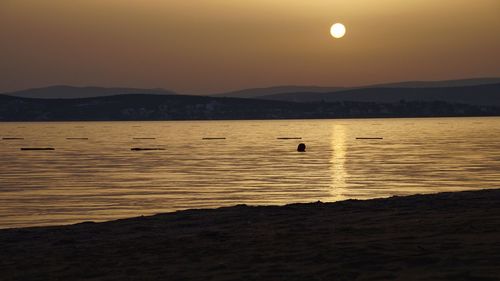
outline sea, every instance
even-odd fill
[[[255,205],[282,205],[294,203],[329,202],[351,199],[367,199],[444,192],[500,188],[500,117],[483,118],[360,119],[322,120],[210,121],[106,122],[0,122],[0,228],[8,228],[70,224],[88,221],[98,222],[188,209],[215,208],[240,204]],[[297,146],[301,143],[306,144],[306,152],[297,152]],[[52,150],[29,150],[42,148]]]

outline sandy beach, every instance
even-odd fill
[[[334,203],[297,204],[279,207],[261,207],[239,206],[209,210],[193,210],[101,223],[89,222],[66,226],[0,230],[0,280],[500,280],[500,190],[481,191],[398,197],[365,201],[352,200]]]

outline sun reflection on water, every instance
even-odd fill
[[[344,200],[348,198],[344,195],[345,191],[347,175],[346,164],[346,157],[347,151],[345,125],[333,125],[333,133],[331,145],[332,151],[331,168],[332,186],[331,184],[332,193],[332,197],[333,201]]]

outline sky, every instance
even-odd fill
[[[347,86],[414,80],[441,80],[480,77],[500,77],[500,0],[494,0],[233,0],[0,0],[0,92],[52,85],[59,85],[154,88],[164,88],[183,93],[214,93],[246,88],[287,85]],[[341,39],[334,39],[329,35],[330,26],[338,21],[347,26],[347,35]]]

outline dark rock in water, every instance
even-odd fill
[[[53,148],[21,148],[22,151],[52,151],[56,149]]]
[[[297,151],[300,152],[305,152],[306,150],[306,145],[304,143],[300,143],[298,146]]]

